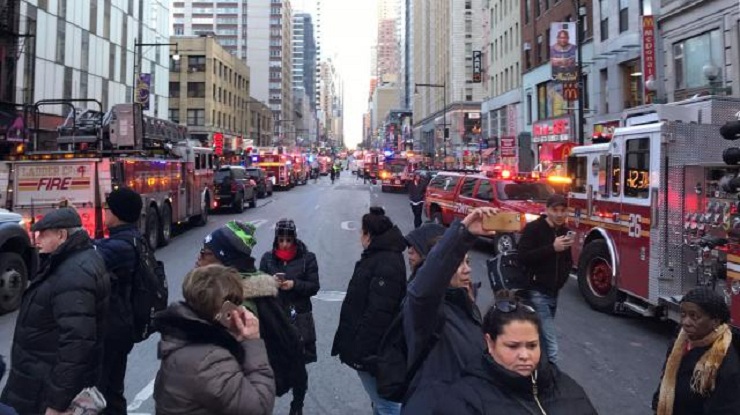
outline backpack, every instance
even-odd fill
[[[525,290],[530,288],[530,281],[529,274],[521,266],[518,260],[518,253],[514,250],[510,250],[499,254],[493,258],[487,260],[487,273],[493,294],[501,290]]]
[[[142,237],[138,237],[132,240],[125,240],[135,249],[136,261],[136,266],[131,279],[131,303],[133,319],[133,342],[138,343],[144,341],[155,331],[153,327],[153,315],[157,312],[166,309],[168,302],[168,285],[163,262],[157,260],[147,240]]]
[[[431,340],[425,344],[418,358],[408,367],[408,351],[403,326],[402,313],[396,316],[383,336],[380,343],[376,357],[376,374],[377,392],[383,398],[395,402],[402,402],[415,375],[441,336],[445,321],[445,316],[441,312]]]

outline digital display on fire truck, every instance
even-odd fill
[[[650,165],[649,138],[645,138],[631,139],[626,141],[625,181],[624,196],[640,198],[645,199],[649,197],[649,175]]]

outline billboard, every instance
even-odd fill
[[[574,82],[578,80],[577,57],[576,32],[576,22],[553,22],[551,26],[549,43],[550,47],[550,60],[552,71],[552,79],[561,82]]]

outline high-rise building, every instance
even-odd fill
[[[136,74],[149,74],[149,99],[146,114],[166,119],[168,112],[168,84],[170,60],[169,33],[169,0],[140,0],[124,1],[102,0],[68,0],[48,1],[22,0],[15,5],[19,7],[18,33],[23,35],[17,61],[14,102],[30,104],[43,99],[97,99],[105,111],[112,105],[132,101]],[[59,106],[44,106],[41,111],[60,115],[67,110]],[[95,103],[77,103],[78,107],[99,108]]]
[[[377,76],[381,84],[390,82],[392,78],[394,83],[396,82],[399,70],[399,62],[397,29],[398,12],[397,8],[398,0],[379,0],[378,5],[377,49],[376,54],[376,64]]]
[[[293,90],[303,88],[309,97],[309,103],[314,111],[316,107],[316,70],[317,66],[316,43],[314,35],[314,28],[311,15],[307,13],[298,13],[294,16],[293,23]]]
[[[172,29],[172,34],[176,36],[188,36],[210,34],[217,34],[219,44],[236,57],[245,60],[247,53],[247,1],[220,2],[213,0],[176,0],[171,3]]]
[[[331,59],[320,62],[319,114],[320,141],[324,142],[329,145],[337,145],[343,143],[343,83]]]
[[[412,52],[413,42],[413,15],[413,0],[399,0],[401,13],[400,11],[398,22],[398,45],[397,49],[399,56],[399,85],[401,93],[400,100],[400,107],[406,109],[411,108],[413,91],[413,56]]]

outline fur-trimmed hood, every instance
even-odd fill
[[[279,289],[279,285],[276,279],[272,276],[257,270],[256,272],[250,273],[241,273],[245,300],[263,297],[277,297]]]
[[[162,359],[173,352],[191,344],[209,344],[224,348],[235,357],[239,364],[243,363],[245,356],[243,347],[239,343],[224,327],[207,321],[201,318],[184,302],[172,303],[167,309],[154,315],[154,325],[163,337],[158,346],[158,358]]]

